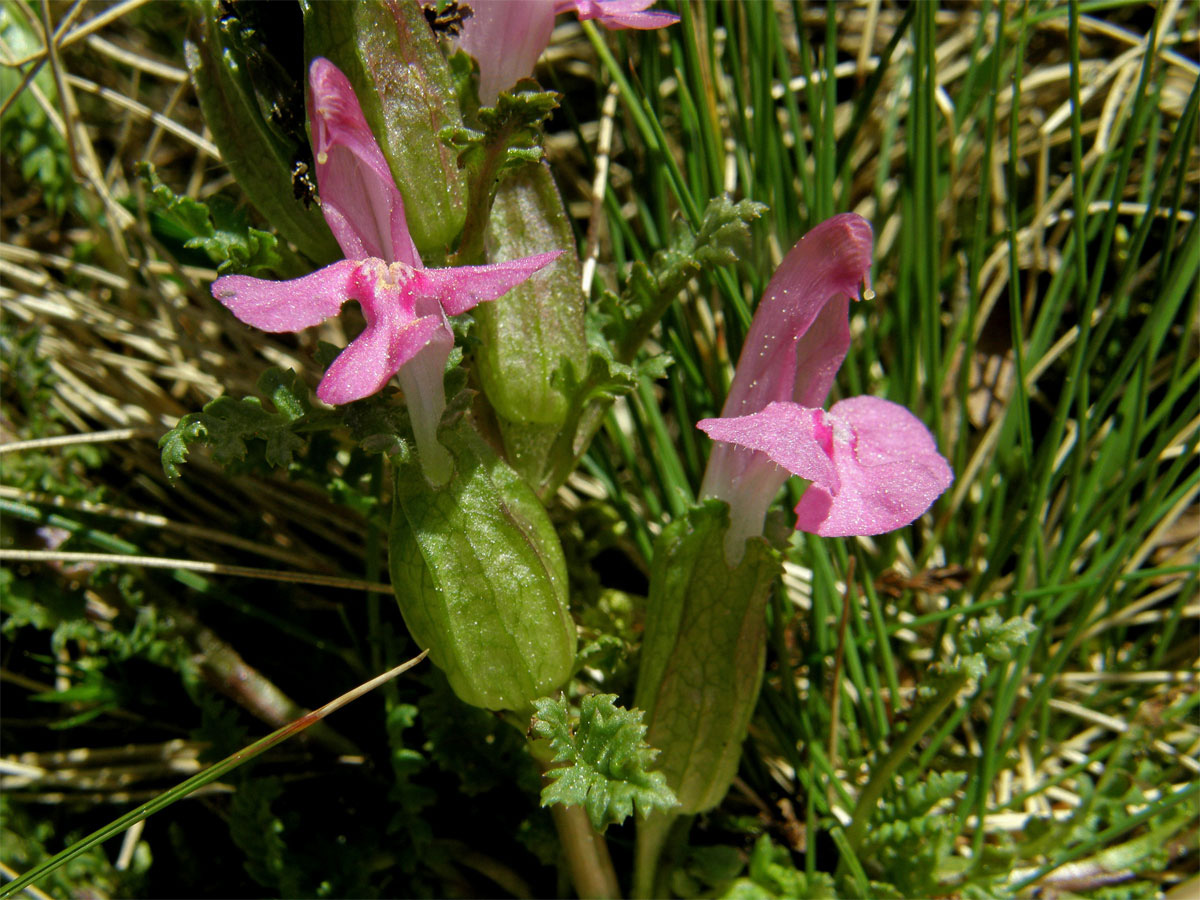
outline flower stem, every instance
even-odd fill
[[[554,803],[549,806],[572,882],[581,900],[600,900],[604,898],[617,898],[621,896],[620,887],[604,837],[592,825],[583,806]],[[556,765],[548,741],[529,739],[528,745],[531,755],[544,774]],[[519,714],[507,718],[528,735],[528,719],[521,727]]]
[[[656,886],[659,870],[659,862],[670,831],[677,818],[674,813],[657,811],[637,823],[633,888],[631,896],[643,900],[661,895]]]
[[[620,889],[605,839],[592,827],[583,806],[554,804],[550,808],[576,892],[582,900],[596,900],[621,897]]]

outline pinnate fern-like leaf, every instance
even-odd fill
[[[266,463],[274,467],[287,467],[295,455],[307,445],[295,432],[295,426],[307,416],[311,408],[307,389],[293,370],[267,369],[259,379],[258,387],[274,407],[274,411],[266,407],[258,397],[246,397],[238,401],[224,395],[208,403],[201,412],[187,414],[159,440],[164,471],[173,482],[180,477],[179,466],[186,462],[191,444],[200,443],[211,447],[213,459],[221,465],[227,466],[247,458],[248,442],[262,441]]]
[[[646,743],[641,709],[628,710],[616,705],[615,695],[590,695],[583,698],[578,721],[573,729],[567,700],[544,698],[535,702],[534,733],[549,741],[557,762],[566,764],[547,773],[554,780],[542,790],[542,804],[583,805],[593,826],[601,832],[610,824],[623,822],[636,809],[643,817],[655,809],[670,809],[678,803],[661,773],[646,771],[658,753]]]

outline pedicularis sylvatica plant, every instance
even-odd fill
[[[874,237],[869,221],[847,212],[818,224],[787,253],[760,299],[719,416],[698,423],[711,443],[699,499],[661,531],[653,548],[636,691],[624,699],[594,690],[604,677],[582,680],[568,569],[553,511],[557,492],[579,465],[616,398],[664,372],[671,359],[647,340],[683,286],[701,270],[730,263],[764,207],[717,196],[670,252],[637,271],[625,293],[584,292],[576,238],[541,149],[541,127],[561,99],[529,78],[560,12],[616,29],[672,28],[679,18],[639,0],[510,3],[475,0],[447,33],[436,34],[418,3],[310,3],[304,10],[310,188],[297,188],[296,162],[308,154],[281,136],[250,98],[249,75],[213,9],[187,53],[201,104],[222,154],[250,200],[293,249],[239,260],[211,284],[212,297],[251,330],[300,333],[357,305],[366,324],[341,347],[321,346],[324,377],[309,387],[294,374],[269,370],[260,382],[275,412],[256,399],[217,398],[162,439],[164,466],[176,478],[192,444],[208,444],[218,463],[239,460],[250,440],[264,441],[267,462],[286,467],[315,431],[338,430],[351,452],[385,457],[391,485],[388,570],[405,625],[462,702],[496,712],[520,729],[544,772],[543,804],[552,804],[578,892],[600,896],[619,888],[597,831],[639,813],[634,891],[653,895],[663,847],[677,820],[716,807],[732,783],[763,676],[768,599],[781,573],[786,535],[763,536],[770,508],[792,475],[808,482],[795,507],[795,528],[821,536],[872,536],[908,526],[927,512],[954,479],[922,421],[903,406],[861,395],[825,406],[837,371],[852,346],[850,302],[879,303],[869,286]],[[277,280],[256,277],[266,270],[293,276]]]

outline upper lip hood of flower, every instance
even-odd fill
[[[874,238],[870,224],[859,215],[848,213],[835,216],[814,227],[789,251],[772,278],[757,309],[741,353],[722,416],[741,415],[761,410],[768,402],[791,400],[806,406],[822,406],[850,344],[848,313],[850,297],[859,297],[859,287],[869,276]]]
[[[318,57],[311,64],[308,109],[312,132],[313,153],[322,211],[347,259],[377,258],[421,268],[422,263],[408,229],[402,197],[384,157],[365,119],[359,102],[348,79],[331,61]]]

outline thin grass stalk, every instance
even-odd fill
[[[989,50],[991,76],[984,104],[984,132],[983,155],[980,165],[981,176],[968,261],[968,287],[967,312],[961,332],[952,336],[950,345],[961,347],[958,389],[959,420],[958,435],[967,434],[968,408],[968,395],[970,388],[971,359],[974,353],[977,330],[977,315],[981,298],[981,271],[984,259],[985,238],[988,234],[991,208],[992,162],[995,141],[997,112],[996,107],[1005,43],[1008,3],[999,2],[996,9],[996,45]],[[976,59],[980,53],[990,3],[985,3],[980,12],[980,23],[972,50],[972,59]],[[955,471],[961,472],[967,464],[968,442],[960,439],[955,446]],[[968,70],[964,92],[969,93],[978,66],[972,65]]]
[[[1015,388],[1005,412],[1004,429],[1009,431],[1010,413],[1016,416],[1023,470],[1027,475],[1033,472],[1033,441],[1025,385],[1024,349],[1020,310],[1017,233],[1019,218],[1016,202],[1017,165],[1019,158],[1020,103],[1022,80],[1022,65],[1027,37],[1028,4],[1023,4],[1018,22],[1009,127],[1008,200],[1006,207],[1006,228],[1008,243],[1008,287],[1012,325],[1011,329],[1014,363],[1016,371]],[[997,696],[988,726],[983,755],[978,761],[971,789],[958,807],[959,832],[964,827],[968,809],[973,809],[981,823],[986,812],[987,790],[999,769],[995,751],[1008,711]],[[973,838],[973,857],[979,859],[985,834],[979,828]],[[1025,579],[1022,559],[1014,575],[1014,585],[1021,587]],[[988,689],[996,689],[1002,674],[990,674],[984,683]],[[1027,665],[1032,651],[1018,656],[1018,668]],[[974,587],[976,596],[985,582],[978,578]],[[1035,514],[1032,507],[1025,506],[1027,518]]]
[[[71,845],[0,889],[0,900],[14,896],[25,888],[92,847],[118,834],[186,796],[201,787],[225,775],[277,745],[301,732],[343,706],[411,668],[424,659],[427,653],[423,652],[416,657],[388,671],[266,736],[195,775]]]

